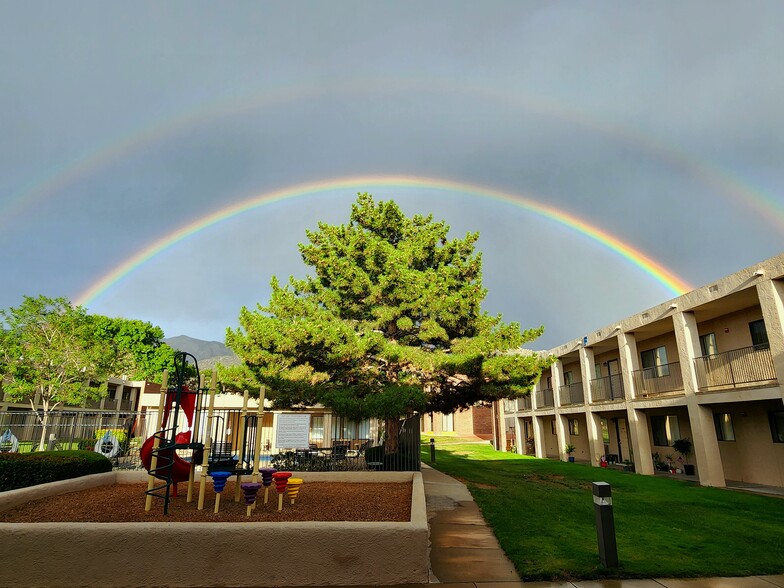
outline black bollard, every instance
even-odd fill
[[[601,564],[607,568],[618,568],[618,558],[612,506],[612,496],[610,483],[602,482],[592,482],[598,545]]]
[[[435,439],[431,437],[430,442],[430,461],[431,463],[435,463],[436,461],[435,444]]]

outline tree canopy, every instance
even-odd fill
[[[283,287],[275,276],[271,281],[272,292],[268,305],[240,309],[239,329],[227,331],[227,343],[259,381],[271,387],[270,396],[277,407],[302,407],[320,403],[347,417],[358,418],[372,416],[393,419],[413,411],[438,411],[448,413],[474,404],[527,394],[549,360],[520,352],[520,346],[542,334],[543,328],[521,331],[519,323],[504,323],[501,316],[491,316],[480,309],[486,292],[482,284],[481,254],[474,251],[479,233],[470,233],[461,239],[448,239],[449,225],[434,221],[431,215],[406,217],[394,201],[376,201],[365,192],[352,206],[349,224],[334,226],[319,222],[318,230],[305,232],[310,243],[298,245],[303,260],[315,273],[303,279],[291,278]]]

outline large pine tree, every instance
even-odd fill
[[[396,451],[398,418],[415,411],[450,412],[479,403],[527,394],[549,360],[518,351],[521,345],[538,337],[544,328],[522,331],[518,323],[505,324],[500,316],[490,316],[480,308],[487,291],[482,286],[481,255],[474,250],[479,233],[469,233],[462,239],[448,239],[449,227],[443,222],[434,222],[432,215],[407,218],[393,201],[375,201],[369,194],[359,194],[347,225],[333,226],[320,222],[317,231],[306,231],[310,244],[299,244],[303,260],[316,273],[301,280],[291,277],[286,287],[273,277],[271,298],[267,306],[258,305],[257,310],[241,309],[238,329],[227,331],[227,345],[233,349],[260,382],[269,386],[276,407],[302,407],[320,403],[345,416],[357,419],[370,416],[387,419],[387,451]]]

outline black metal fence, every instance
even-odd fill
[[[209,438],[209,462],[235,460],[251,465],[258,437],[260,467],[305,471],[386,470],[399,471],[420,471],[420,435],[419,414],[401,421],[397,451],[388,454],[385,447],[385,436],[382,429],[376,439],[345,436],[312,444],[306,449],[275,448],[273,413],[264,413],[260,428],[255,411],[247,411],[245,417],[240,409],[228,410],[215,410],[210,422],[206,412],[199,413],[193,425],[193,441],[206,444]],[[90,450],[102,453],[111,459],[115,467],[121,469],[143,469],[142,446],[157,430],[158,410],[135,412],[101,411],[50,411],[45,419],[42,411],[22,410],[0,411],[0,451],[31,452],[41,450]],[[188,423],[182,414],[177,425],[179,431],[188,431]],[[186,450],[181,457],[189,460],[191,452]]]

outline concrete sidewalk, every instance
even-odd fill
[[[640,579],[562,582],[522,582],[510,560],[506,556],[464,484],[422,463],[422,474],[424,483],[430,531],[430,549],[431,583],[440,583],[443,588],[532,588],[536,587],[595,588],[784,588],[784,575],[728,578],[674,579]]]

